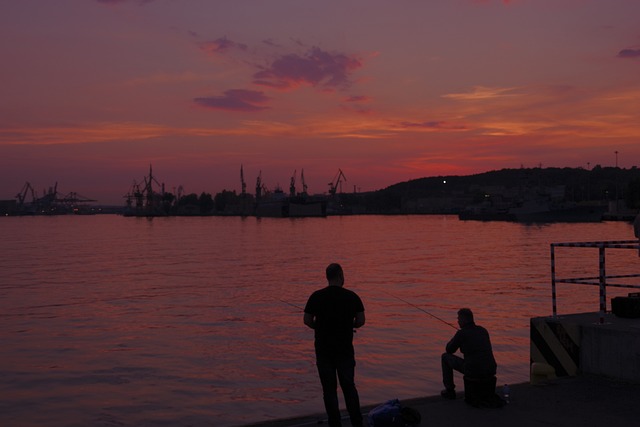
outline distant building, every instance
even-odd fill
[[[0,215],[13,215],[17,213],[17,201],[15,200],[0,200]]]

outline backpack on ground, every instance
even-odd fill
[[[368,415],[368,421],[369,427],[413,427],[419,425],[421,421],[421,416],[419,412],[413,408],[402,406],[398,399],[392,399],[372,409]]]

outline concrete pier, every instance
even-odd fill
[[[510,403],[499,409],[477,408],[464,404],[464,390],[458,391],[458,399],[446,400],[438,396],[425,397],[402,401],[403,405],[416,409],[422,416],[421,426],[454,427],[469,425],[484,427],[516,426],[521,427],[567,427],[578,425],[583,427],[622,426],[640,426],[640,410],[637,405],[640,400],[640,319],[621,318],[610,313],[595,312],[536,318],[531,319],[531,363],[551,368],[555,375],[528,383],[511,385]],[[250,427],[306,427],[326,425],[326,416],[321,411],[316,414],[288,419],[267,420],[250,425]],[[362,407],[365,417],[373,407]],[[345,416],[342,423],[345,427],[351,425]]]
[[[563,377],[546,384],[537,386],[526,383],[511,385],[511,403],[499,409],[477,408],[467,405],[464,401],[463,392],[459,392],[457,400],[446,400],[438,396],[427,397],[402,401],[403,405],[412,407],[420,412],[422,419],[420,427],[458,427],[463,426],[486,427],[570,427],[574,426],[589,427],[617,426],[624,427],[637,427],[640,414],[638,407],[640,400],[640,385],[608,379],[604,377],[584,374],[576,377]],[[322,413],[301,417],[278,420],[269,420],[249,425],[253,427],[316,427],[326,426],[326,416]],[[349,419],[343,418],[343,427],[350,427]],[[372,407],[364,407],[362,412],[366,415]]]
[[[552,366],[559,377],[587,374],[599,375],[622,381],[640,383],[640,318],[621,318],[611,313],[606,313],[601,317],[600,312],[564,315],[555,317],[541,317],[531,319],[531,361],[537,363],[545,363]]]

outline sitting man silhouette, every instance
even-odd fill
[[[467,308],[460,308],[457,319],[460,328],[446,346],[446,352],[441,355],[444,390],[440,394],[447,399],[455,399],[456,396],[453,371],[455,370],[470,378],[479,379],[486,379],[495,377],[497,366],[493,353],[488,331],[484,328],[475,324],[472,311]],[[454,354],[458,349],[463,354],[464,359]]]

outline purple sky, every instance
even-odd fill
[[[58,182],[58,189],[119,205],[134,180],[140,181],[152,163],[156,176],[171,190],[181,185],[187,193],[239,190],[241,164],[251,193],[259,172],[267,188],[287,187],[292,174],[303,169],[310,193],[324,193],[340,167],[347,178],[346,189],[366,191],[425,176],[477,173],[495,169],[542,166],[570,167],[609,166],[633,167],[640,162],[640,0],[356,0],[352,1],[258,0],[32,0],[5,2],[0,6],[0,199],[12,199],[28,180],[39,193]]]

